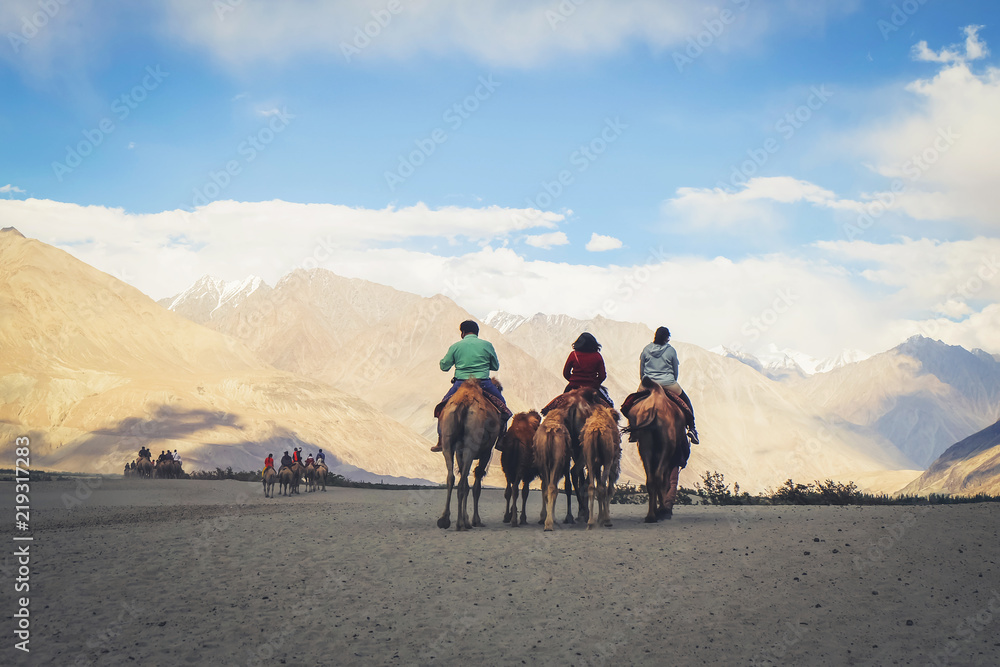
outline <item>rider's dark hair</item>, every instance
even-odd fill
[[[666,344],[670,337],[670,332],[668,328],[661,326],[656,331],[654,337],[654,343],[660,345]]]
[[[588,353],[598,352],[601,348],[601,346],[593,335],[587,331],[581,334],[572,345],[573,349],[579,352]]]
[[[478,335],[479,331],[479,326],[475,321],[471,320],[465,320],[460,325],[460,331],[463,335],[469,334],[473,334]]]

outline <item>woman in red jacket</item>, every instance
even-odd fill
[[[598,389],[603,397],[612,408],[614,404],[607,391],[602,385],[607,376],[603,358],[599,351],[602,347],[590,332],[583,332],[572,345],[573,349],[566,360],[563,371],[563,376],[568,382],[564,392],[580,387],[592,387]]]

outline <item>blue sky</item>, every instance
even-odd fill
[[[769,342],[823,356],[849,346],[875,353],[916,332],[1000,353],[1000,278],[987,277],[997,245],[995,174],[997,94],[996,2],[926,3],[729,0],[717,2],[462,2],[168,1],[143,4],[17,0],[0,8],[0,198],[0,220],[129,281],[155,298],[175,293],[205,272],[233,281],[256,272],[272,283],[291,269],[315,265],[427,294],[447,292],[453,274],[481,273],[452,298],[480,317],[496,309],[672,323],[679,337],[707,347],[722,344],[754,349]],[[746,324],[771,308],[778,292],[791,286],[803,293],[765,332]],[[856,221],[881,192],[889,204],[863,229]],[[627,299],[621,283],[645,267],[655,269]],[[345,48],[366,25],[375,36],[347,56]],[[906,160],[927,150],[935,164],[907,171]]]

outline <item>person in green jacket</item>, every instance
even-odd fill
[[[499,370],[499,361],[492,343],[478,338],[479,326],[475,321],[467,320],[460,324],[461,340],[451,345],[440,363],[441,370],[447,372],[454,366],[452,386],[442,399],[442,403],[446,402],[466,379],[473,378],[480,380],[480,385],[484,391],[500,399],[506,405],[505,400],[499,387],[490,380],[490,372]],[[440,440],[440,421],[438,427],[439,442],[431,449],[436,452],[442,450]]]

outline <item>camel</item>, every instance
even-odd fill
[[[524,486],[521,490],[521,512],[520,523],[526,523],[526,502],[529,492],[529,485],[539,474],[534,458],[533,439],[542,417],[535,410],[525,413],[519,413],[513,417],[510,427],[504,436],[501,463],[507,482],[505,493],[505,511],[504,522],[516,528],[519,524],[517,510],[518,485]]]
[[[618,412],[603,406],[596,406],[584,426],[582,434],[582,443],[583,457],[586,463],[589,500],[589,510],[588,531],[599,524],[606,527],[611,527],[610,510],[610,499],[620,471],[621,445],[621,435],[618,423],[620,416]],[[595,496],[598,503],[598,515],[594,514]]]
[[[300,462],[296,462],[287,467],[290,471],[292,475],[292,478],[289,485],[289,493],[285,495],[299,494],[299,488],[304,472],[304,465]],[[279,469],[279,476],[281,471]]]
[[[307,492],[314,492],[316,489],[315,474],[316,476],[316,469],[313,464],[304,467],[304,475],[306,483]]]
[[[542,487],[542,506],[540,523],[544,523],[544,531],[553,531],[554,523],[553,518],[556,498],[558,494],[558,482],[561,477],[570,475],[571,437],[566,425],[567,417],[565,408],[557,408],[548,412],[535,433],[533,440],[533,447]],[[567,496],[569,492],[567,480]],[[569,496],[568,503],[572,503]]]
[[[263,470],[262,479],[265,497],[274,497],[273,489],[278,475],[272,466],[269,466]]]
[[[661,518],[671,518],[676,489],[677,476],[673,474],[673,461],[676,451],[686,445],[685,416],[678,406],[667,397],[663,388],[653,380],[643,376],[641,388],[650,391],[650,395],[636,402],[628,411],[629,431],[636,435],[638,448],[646,474],[646,485],[649,498],[649,509],[644,522],[652,523]]]
[[[296,474],[292,467],[284,466],[278,471],[279,495],[283,495],[287,496],[291,495],[290,489],[292,489],[296,479]]]
[[[326,479],[328,472],[328,468],[323,461],[315,464],[315,473],[314,484],[321,485],[322,491],[326,492]]]
[[[585,482],[585,463],[582,451],[581,435],[584,424],[596,405],[606,406],[597,389],[590,387],[581,387],[566,392],[559,397],[557,409],[565,410],[564,422],[570,437],[570,453],[572,461],[571,474],[566,476],[565,487],[567,498],[567,513],[564,523],[575,523],[572,513],[572,491],[575,487],[579,518],[583,521],[589,521]]]
[[[136,468],[137,473],[140,477],[151,478],[153,471],[153,465],[151,461],[148,457],[144,457],[137,459]]]
[[[483,526],[478,511],[482,477],[486,474],[494,446],[500,434],[503,422],[498,411],[485,397],[478,379],[470,378],[462,384],[440,412],[439,420],[443,453],[447,467],[447,497],[444,512],[437,522],[438,528],[447,529],[451,526],[450,511],[452,491],[455,485],[456,466],[458,470],[457,507],[456,531],[466,530],[476,526]],[[474,508],[473,519],[469,521],[467,507],[469,491],[468,477],[474,461],[478,462],[474,470],[475,480],[472,490]]]

